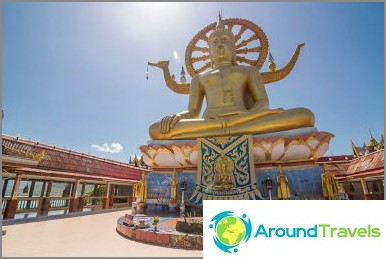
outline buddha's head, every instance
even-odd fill
[[[236,64],[236,52],[235,39],[232,31],[225,26],[220,16],[215,29],[209,37],[209,52],[212,63],[212,67],[219,64]]]

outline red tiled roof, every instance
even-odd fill
[[[384,149],[378,151],[376,151],[364,156],[352,160],[348,168],[347,173],[348,174],[354,174],[356,173],[368,171],[375,170],[382,168],[384,168]]]
[[[137,168],[124,163],[117,162],[112,160],[100,158],[74,151],[47,145],[19,138],[3,135],[2,136],[2,141],[4,146],[8,148],[33,154],[37,154],[44,150],[46,155],[39,162],[37,168],[42,169],[57,170],[66,172],[74,172],[84,174],[100,175],[105,177],[109,177],[130,180],[140,180],[142,173],[144,169]]]
[[[20,172],[29,174],[34,175],[45,176],[49,176],[54,177],[54,176],[66,178],[77,178],[85,180],[91,180],[112,181],[117,181],[129,183],[134,183],[138,181],[136,180],[124,179],[125,178],[110,177],[94,175],[89,174],[89,175],[79,173],[69,172],[63,172],[59,171],[47,170],[32,168],[17,168]]]
[[[339,156],[323,157],[318,160],[319,163],[325,163],[329,171],[335,174],[339,178],[355,177],[381,174],[384,170],[384,149],[382,149],[357,158],[355,158],[352,156]],[[345,158],[348,157],[348,159]]]
[[[348,163],[344,164],[328,163],[327,162],[326,166],[329,172],[333,173],[335,175],[340,175],[345,173],[346,172],[349,165]]]

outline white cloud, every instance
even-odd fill
[[[115,153],[119,153],[123,150],[123,146],[119,143],[111,143],[110,147],[109,144],[106,143],[101,146],[95,144],[91,145],[91,147],[101,152]]]

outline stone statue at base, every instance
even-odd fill
[[[331,172],[329,172],[326,165],[325,165],[323,169],[324,171],[321,176],[322,180],[322,185],[323,195],[325,199],[330,199],[328,200],[337,199],[339,194],[338,191],[338,184],[334,176]]]
[[[290,192],[288,179],[280,167],[279,169],[280,173],[279,174],[277,177],[278,193],[278,198],[282,200],[286,200],[290,199],[291,195]]]
[[[147,189],[146,176],[143,172],[141,180],[136,184],[135,188],[136,196],[136,200],[138,203],[147,201],[146,200],[147,193]]]
[[[171,180],[170,181],[171,195],[170,204],[176,204],[177,200],[177,188],[178,180],[176,176],[176,172],[174,171],[172,174]]]

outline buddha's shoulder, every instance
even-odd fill
[[[257,69],[259,68],[257,68],[253,66],[239,65],[235,65],[234,68],[236,70],[240,70],[238,71],[249,73],[253,71],[256,72],[260,71]]]

